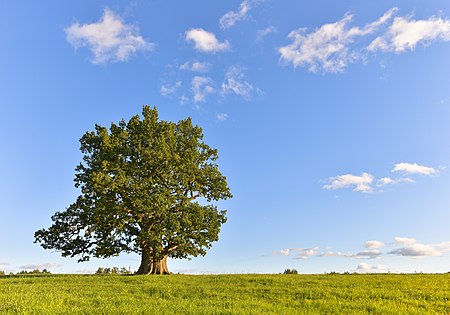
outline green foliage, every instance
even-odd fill
[[[2,270],[0,270],[0,275],[5,275],[5,272]]]
[[[154,276],[150,282],[145,276],[128,277],[117,275],[53,275],[45,277],[0,277],[0,314],[169,314],[237,314],[242,315],[261,314],[445,314],[450,312],[450,274],[432,275],[423,274],[401,275],[390,274],[376,275],[337,275],[299,275],[294,277],[282,275],[214,275],[200,276],[174,275],[170,277]]]
[[[285,274],[298,274],[298,271],[295,269],[284,269],[286,270],[282,273]]]
[[[53,226],[35,232],[35,241],[45,248],[60,251],[63,256],[78,257],[80,262],[95,257],[104,258],[117,255],[122,252],[142,253],[141,272],[146,273],[157,267],[159,271],[168,272],[165,264],[167,257],[184,258],[206,254],[212,242],[217,241],[221,225],[226,221],[226,211],[218,209],[212,202],[232,197],[225,177],[220,173],[217,163],[218,153],[202,141],[203,137],[202,128],[193,125],[190,118],[175,123],[159,120],[156,108],[143,106],[143,119],[137,114],[127,122],[123,120],[109,128],[96,125],[95,130],[84,134],[80,141],[84,160],[76,167],[75,186],[81,189],[81,195],[65,211],[57,212],[52,216]]]

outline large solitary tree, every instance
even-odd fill
[[[137,274],[168,274],[167,258],[187,258],[205,254],[213,242],[217,241],[221,225],[226,221],[226,211],[218,209],[214,202],[232,197],[225,178],[219,170],[216,162],[218,158],[217,150],[204,143],[202,129],[193,125],[190,117],[177,123],[159,120],[156,108],[143,106],[142,117],[136,115],[127,122],[123,120],[108,129],[97,124],[94,131],[85,133],[80,140],[84,160],[76,167],[75,184],[82,191],[77,200],[64,211],[56,212],[52,217],[53,224],[47,229],[35,231],[35,241],[45,248],[60,251],[62,256],[79,257],[79,261],[86,261],[93,257],[106,258],[124,252],[135,252],[141,254],[141,262]]]

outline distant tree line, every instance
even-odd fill
[[[285,274],[298,274],[298,271],[295,269],[284,269],[286,270],[282,273]]]
[[[117,267],[107,268],[99,267],[95,273],[96,274],[131,274],[131,271],[128,269],[124,267],[120,268],[120,269]]]

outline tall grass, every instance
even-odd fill
[[[0,276],[0,314],[192,314],[333,314],[337,313],[356,314],[372,313],[377,314],[450,314],[450,274],[434,275],[417,274],[413,275],[338,275],[185,275],[153,276],[87,275],[9,276]]]

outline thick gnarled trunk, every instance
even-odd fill
[[[167,260],[168,256],[166,255],[162,257],[153,256],[149,253],[145,251],[146,252],[142,252],[141,261],[140,267],[139,268],[136,273],[137,274],[169,274],[169,271],[167,265]]]

